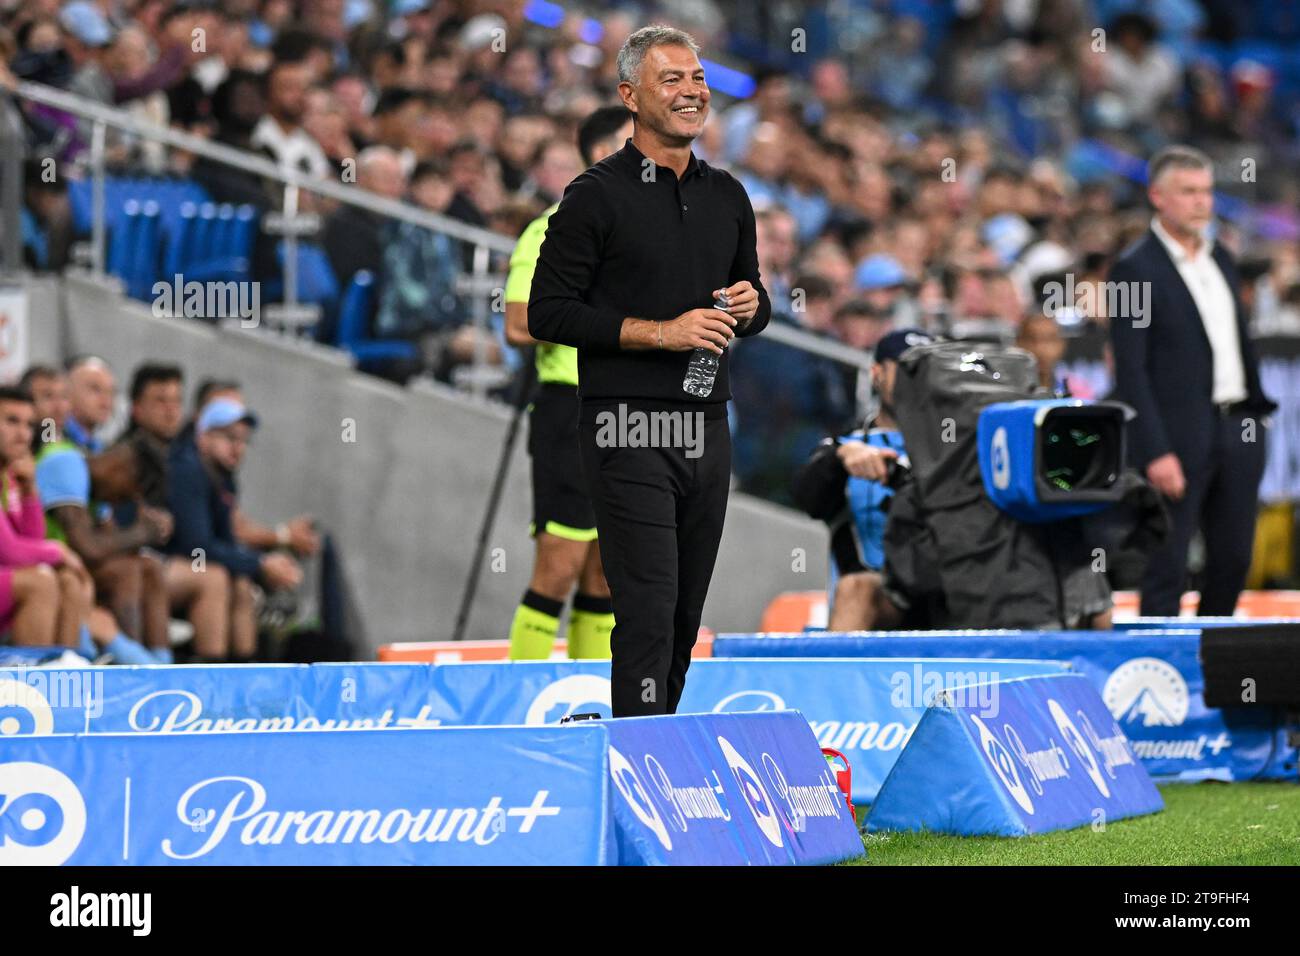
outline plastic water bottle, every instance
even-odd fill
[[[699,398],[706,398],[711,394],[719,366],[720,355],[707,348],[696,348],[692,354],[682,386],[686,393]],[[726,296],[718,296],[713,303],[715,309],[726,309],[730,303]]]

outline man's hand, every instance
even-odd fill
[[[31,497],[37,494],[35,479],[35,465],[34,458],[28,454],[12,462],[10,466],[10,473],[16,485],[16,489],[21,497]]]
[[[759,297],[757,292],[748,280],[743,280],[733,285],[722,289],[714,290],[713,295],[715,300],[724,295],[729,303],[725,310],[742,324],[752,320],[757,312],[759,304]]]
[[[139,508],[139,519],[149,535],[150,544],[163,544],[171,538],[174,527],[174,521],[172,515],[168,511],[147,505],[141,504]]]
[[[307,557],[315,554],[320,546],[320,539],[313,525],[313,518],[309,515],[301,515],[285,523],[288,530],[288,545],[293,552],[302,557]]]
[[[661,323],[662,348],[669,351],[689,351],[699,348],[706,348],[720,355],[734,334],[737,320],[727,313],[713,308],[693,309],[673,319]]]
[[[1179,500],[1185,495],[1186,483],[1179,458],[1171,452],[1154,459],[1147,465],[1146,474],[1149,481],[1160,493],[1173,500]]]
[[[847,472],[852,476],[882,482],[887,479],[889,463],[898,459],[898,453],[892,449],[873,446],[854,441],[841,444],[836,453]]]
[[[301,582],[302,574],[301,569],[294,559],[280,552],[273,552],[261,557],[260,568],[263,579],[272,590],[278,590],[294,588]]]

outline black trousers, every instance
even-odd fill
[[[1186,483],[1185,496],[1179,501],[1165,500],[1171,519],[1170,535],[1162,547],[1151,556],[1142,582],[1140,612],[1144,616],[1178,616],[1185,584],[1188,547],[1196,528],[1201,528],[1207,551],[1198,614],[1202,616],[1232,615],[1251,564],[1259,486],[1264,468],[1266,431],[1257,414],[1247,412],[1215,415],[1210,455],[1201,463],[1182,462]]]
[[[702,420],[698,456],[693,458],[685,447],[635,447],[611,442],[593,417],[611,408],[584,405],[579,424],[580,453],[596,517],[602,563],[611,592],[615,621],[611,639],[612,714],[618,717],[675,713],[681,697],[722,533],[729,490],[731,447],[724,405],[709,409],[716,416]]]

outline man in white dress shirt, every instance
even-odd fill
[[[1188,547],[1198,527],[1204,536],[1206,552],[1199,615],[1232,615],[1251,561],[1259,481],[1263,473],[1267,415],[1276,408],[1260,389],[1257,359],[1248,334],[1236,267],[1228,251],[1209,237],[1213,208],[1213,173],[1210,159],[1195,149],[1176,145],[1159,151],[1148,164],[1148,196],[1156,212],[1149,231],[1119,257],[1108,279],[1128,295],[1111,298],[1131,305],[1109,319],[1115,360],[1116,396],[1138,412],[1128,431],[1130,460],[1164,497],[1172,518],[1170,536],[1150,560],[1142,587],[1142,615],[1177,616],[1185,583]]]

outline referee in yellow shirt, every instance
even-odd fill
[[[585,487],[578,447],[577,350],[570,346],[539,342],[528,333],[527,304],[535,267],[551,214],[559,207],[557,202],[524,229],[512,254],[505,292],[507,341],[516,346],[535,345],[539,387],[530,414],[529,449],[532,461],[533,535],[537,544],[531,581],[515,614],[510,633],[510,658],[516,660],[547,659],[551,653],[564,603],[574,591],[568,631],[568,651],[571,658],[608,658],[614,619],[609,589],[602,570],[594,511]],[[584,163],[589,166],[617,151],[632,134],[631,115],[620,105],[597,109],[580,125],[578,144]]]

